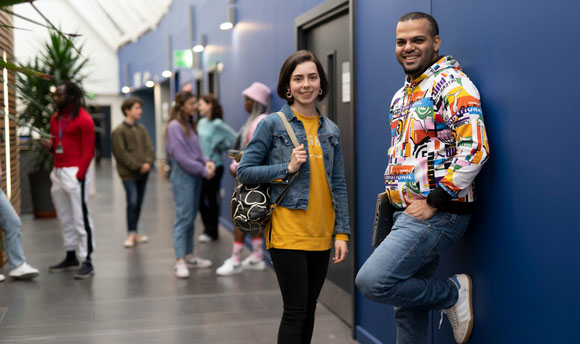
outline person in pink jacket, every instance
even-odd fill
[[[244,108],[249,114],[249,118],[241,128],[233,148],[243,150],[251,139],[260,120],[266,116],[269,101],[271,94],[270,88],[264,84],[259,82],[255,82],[241,93],[245,96]],[[255,270],[260,271],[265,269],[266,265],[263,258],[263,249],[264,239],[262,235],[257,235],[252,238],[252,254],[242,261],[241,257],[246,235],[236,227],[234,227],[234,240],[232,254],[215,272],[221,276],[228,276],[241,273],[245,270]],[[238,163],[233,161],[230,167],[230,172],[234,175],[236,174]]]

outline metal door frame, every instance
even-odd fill
[[[295,46],[297,50],[305,45],[305,31],[312,27],[321,24],[347,12],[349,16],[349,30],[350,52],[349,56],[351,68],[350,110],[355,119],[353,122],[353,147],[355,159],[354,160],[354,190],[350,190],[351,197],[356,197],[357,193],[357,177],[358,163],[356,158],[357,146],[356,106],[357,102],[356,95],[356,34],[355,30],[356,26],[356,0],[327,0],[327,1],[299,16],[295,20]],[[358,322],[356,309],[357,309],[356,287],[353,278],[352,282],[353,292],[351,297],[353,326],[352,327],[352,337],[354,338]],[[356,232],[353,227],[350,238],[351,244],[351,254],[353,254],[353,270],[356,276],[358,263],[357,254],[357,237]],[[354,215],[352,221],[353,225],[356,225],[358,211],[357,207],[358,203],[355,198],[355,208],[353,212]]]

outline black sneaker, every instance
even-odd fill
[[[61,262],[55,265],[49,267],[49,272],[60,272],[73,270],[78,269],[79,265],[79,261],[75,257],[74,259],[66,258]]]
[[[74,277],[76,279],[87,279],[93,276],[94,274],[94,270],[91,262],[84,262],[81,266],[79,270],[77,272]]]

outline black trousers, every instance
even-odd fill
[[[311,342],[314,325],[315,313],[317,301],[327,273],[330,254],[330,250],[324,251],[308,251],[279,249],[271,248],[270,254],[275,270],[282,295],[284,308],[278,334],[278,344],[306,344]]]
[[[224,169],[222,165],[216,168],[214,177],[212,179],[208,180],[204,178],[202,182],[202,187],[200,197],[201,197],[200,202],[199,209],[204,227],[204,233],[211,237],[214,241],[218,239],[218,227],[220,208],[220,199],[219,194],[221,181]]]

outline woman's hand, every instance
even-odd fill
[[[348,253],[348,249],[347,242],[343,240],[335,240],[335,253],[333,258],[332,259],[335,265],[336,264],[342,262],[346,257]]]
[[[206,180],[210,180],[214,177],[216,168],[214,163],[211,161],[207,161],[205,165],[206,167],[207,172],[205,176]]]
[[[307,161],[307,153],[303,143],[300,146],[293,149],[290,162],[288,165],[288,169],[289,173],[294,173],[298,171],[300,169],[301,165]]]

